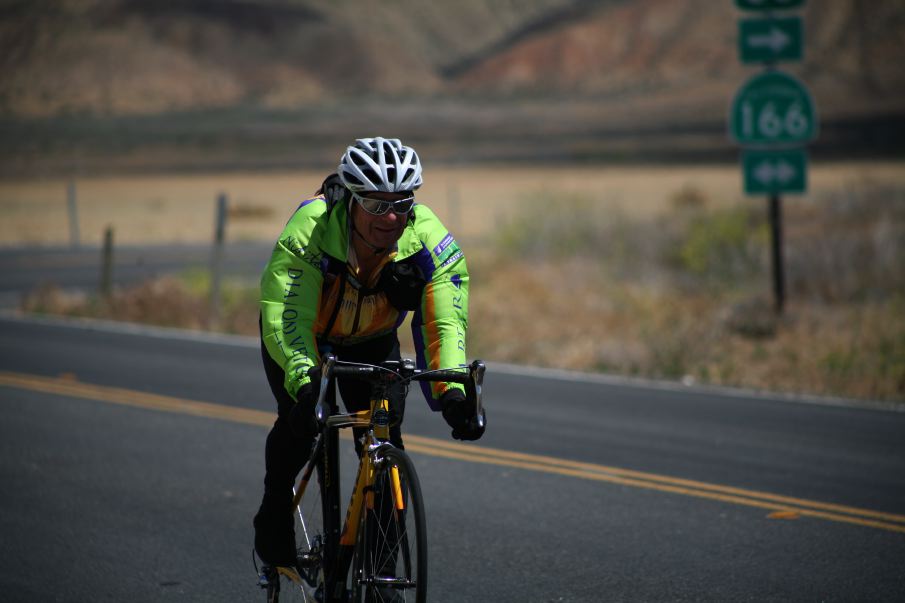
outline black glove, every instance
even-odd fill
[[[441,404],[443,417],[452,429],[451,435],[456,440],[476,440],[483,436],[486,426],[486,412],[484,424],[479,427],[476,415],[476,401],[472,398],[466,398],[465,394],[459,389],[448,389],[441,397]]]
[[[289,423],[291,431],[296,438],[313,439],[317,432],[318,428],[317,422],[314,413],[314,407],[316,403],[315,387],[311,383],[307,383],[300,388],[296,395],[296,402],[290,410],[289,415]]]

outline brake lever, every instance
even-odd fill
[[[483,409],[482,402],[482,390],[484,374],[486,369],[485,363],[480,360],[474,360],[469,368],[469,372],[472,378],[475,392],[476,418],[477,424],[479,429],[484,429],[486,422],[486,416]]]
[[[335,367],[336,357],[330,353],[324,356],[321,369],[321,379],[319,393],[315,411],[316,417],[319,424],[324,425],[330,415],[330,410],[327,406],[326,400],[327,392],[334,365]]]

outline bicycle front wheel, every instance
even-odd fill
[[[357,602],[411,602],[422,603],[426,600],[427,584],[427,555],[426,522],[420,486],[412,461],[402,450],[388,446],[378,451],[374,489],[367,494],[356,545],[352,576],[353,600]]]

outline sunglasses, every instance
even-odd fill
[[[391,207],[396,214],[404,215],[409,213],[415,203],[415,197],[413,196],[393,201],[384,200],[363,196],[353,192],[352,196],[365,211],[373,215],[385,215]]]

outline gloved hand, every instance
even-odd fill
[[[448,389],[440,398],[443,417],[452,429],[451,435],[456,440],[477,440],[482,436],[486,428],[486,412],[485,416],[485,422],[483,426],[478,425],[476,414],[476,404],[474,399],[468,398],[460,389]]]
[[[296,395],[296,402],[291,409],[289,415],[289,425],[294,437],[299,438],[312,439],[317,432],[318,427],[316,419],[314,415],[314,407],[317,401],[314,387],[312,383],[307,383],[300,388]]]

